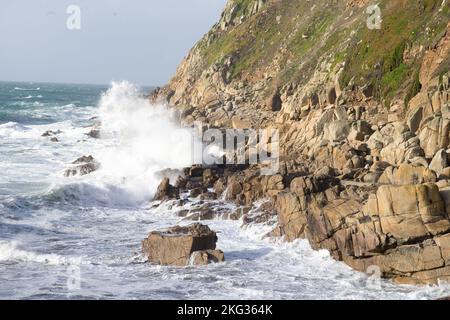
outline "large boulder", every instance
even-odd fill
[[[447,154],[445,150],[444,149],[440,149],[435,155],[432,160],[429,166],[429,168],[435,172],[438,176],[442,174],[443,170],[447,167]]]
[[[401,164],[398,168],[390,167],[386,168],[379,180],[379,182],[383,184],[404,185],[408,185],[428,183],[432,183],[436,182],[437,178],[434,172],[427,168],[420,165],[407,164]]]
[[[348,121],[346,120],[338,120],[336,121],[330,122],[325,124],[324,129],[324,139],[330,141],[339,141],[345,139],[349,135],[350,131],[350,126]]]
[[[216,249],[217,236],[215,232],[211,230],[208,226],[197,223],[183,227],[177,226],[166,229],[151,232],[147,238],[142,243],[144,255],[148,258],[148,261],[154,263],[162,265],[166,265],[185,266],[191,264],[205,264],[209,262],[214,262],[223,261],[224,257],[222,253]]]
[[[421,130],[419,136],[420,144],[423,149],[425,153],[426,157],[431,158],[435,155],[438,150],[442,149],[446,149],[449,144],[449,140],[450,120],[444,118],[437,115],[436,117],[429,119],[425,124]]]
[[[397,122],[392,124],[387,125],[380,130],[373,133],[368,141],[368,146],[371,150],[373,154],[379,154],[382,160],[395,165],[398,165],[405,162],[424,155],[424,152],[421,147],[419,139],[414,135],[404,123]]]
[[[414,185],[394,186],[388,185],[380,187],[375,196],[370,199],[364,211],[373,216],[379,216],[381,226],[383,233],[391,236],[399,242],[407,242],[414,239],[420,239],[450,231],[450,223],[445,208],[445,204],[440,194],[437,186],[433,184],[425,184],[423,185]]]

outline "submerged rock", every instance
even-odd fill
[[[217,236],[215,232],[211,230],[208,226],[197,223],[185,227],[177,226],[166,229],[151,232],[147,238],[142,242],[143,252],[150,262],[162,265],[166,265],[185,266],[190,264],[197,265],[204,265],[210,262],[219,262],[224,261],[224,255],[222,251],[216,249]]]
[[[96,129],[92,129],[92,130],[85,134],[88,136],[95,139],[99,139],[101,137],[101,133],[100,130]]]
[[[57,135],[62,133],[62,131],[58,130],[54,131],[52,130],[48,130],[41,135],[43,137],[49,137]]]
[[[91,155],[87,156],[83,156],[79,158],[72,162],[72,164],[81,164],[93,162],[95,161],[94,157]]]

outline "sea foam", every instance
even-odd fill
[[[182,128],[174,120],[173,115],[165,105],[151,105],[148,99],[143,97],[137,87],[128,82],[114,82],[109,90],[103,94],[99,103],[99,115],[101,122],[101,136],[107,140],[105,146],[98,150],[96,156],[101,164],[99,175],[107,178],[128,191],[138,202],[149,200],[160,180],[154,175],[157,171],[168,168],[176,169],[186,167],[193,163],[192,148],[194,135],[192,129]]]
[[[0,241],[0,262],[29,262],[42,263],[50,265],[61,265],[78,264],[80,260],[76,258],[70,257],[65,257],[55,254],[41,254],[30,251],[23,250],[18,247],[18,243],[14,241]]]

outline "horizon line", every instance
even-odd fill
[[[21,81],[15,80],[1,80],[0,78],[0,83],[13,83],[34,84],[41,84],[72,85],[81,85],[102,86],[110,86],[112,82],[116,82],[116,80],[113,80],[112,80],[108,83],[90,83],[84,82],[86,83],[78,82],[65,82],[43,81],[29,81],[19,80]],[[162,86],[160,85],[156,85],[142,84],[131,82],[132,83],[137,85],[141,87],[149,87],[154,88]],[[129,81],[127,80],[117,80],[117,81]]]

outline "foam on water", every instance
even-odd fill
[[[38,98],[43,98],[43,96],[41,95],[34,96],[32,95],[28,95],[28,96],[21,98],[23,97],[19,97],[19,99],[31,99],[35,98],[40,99]]]
[[[13,241],[0,241],[0,262],[33,262],[46,264],[51,265],[61,265],[78,264],[81,259],[60,256],[56,254],[40,254],[20,249],[17,242]]]
[[[14,90],[21,91],[39,91],[40,89],[40,87],[34,88],[27,88],[15,87]]]
[[[99,114],[102,125],[102,137],[111,141],[109,147],[98,151],[97,156],[102,164],[102,167],[99,174],[107,179],[113,178],[116,184],[121,186],[129,191],[136,201],[141,202],[148,200],[160,181],[153,175],[158,171],[167,168],[182,168],[188,166],[192,163],[192,140],[193,134],[190,129],[184,129],[176,125],[166,107],[161,105],[150,105],[148,99],[143,98],[137,88],[128,82],[113,83],[111,88],[103,95],[99,105]]]
[[[191,223],[177,216],[177,211],[198,205],[197,200],[190,200],[184,208],[168,202],[156,207],[149,203],[159,181],[154,172],[167,168],[180,168],[192,164],[192,131],[177,126],[166,107],[161,105],[151,106],[132,83],[123,82],[112,84],[109,90],[100,95],[100,89],[38,85],[44,101],[42,106],[35,106],[32,98],[22,109],[15,109],[14,98],[0,102],[13,107],[3,109],[13,121],[0,124],[0,171],[2,175],[0,186],[0,298],[54,298],[199,299],[321,299],[393,299],[434,298],[450,294],[450,285],[417,288],[408,286],[398,286],[383,280],[375,287],[371,286],[367,276],[352,270],[344,264],[334,261],[326,251],[313,251],[305,240],[300,240],[290,243],[264,237],[273,227],[274,219],[265,224],[241,227],[242,221],[213,220],[204,222],[219,233],[218,247],[225,252],[227,262],[203,267],[163,267],[147,264],[140,252],[140,243],[149,231],[174,225]],[[72,161],[83,155],[92,155],[101,162],[101,168],[93,174],[81,177],[64,178],[62,174]],[[81,256],[80,289],[72,290],[67,285],[70,264],[79,264]],[[88,138],[86,134],[97,120],[102,122],[101,139]],[[55,143],[40,135],[48,130],[61,131],[57,136],[60,142]],[[212,203],[232,212],[234,206],[218,200]],[[39,116],[54,119],[47,123],[37,122]],[[30,122],[24,123],[20,121],[25,113]],[[98,107],[92,107],[94,99],[98,101]],[[24,84],[16,87],[28,90]],[[37,90],[37,85],[30,85],[31,89]]]

